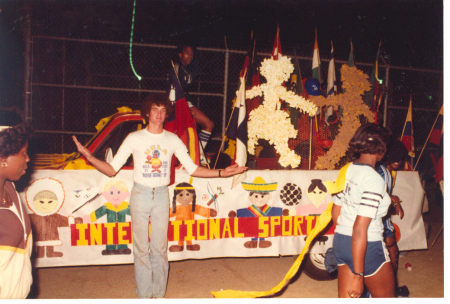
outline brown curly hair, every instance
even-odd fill
[[[349,150],[358,158],[360,154],[380,154],[385,153],[388,145],[392,137],[391,132],[387,129],[379,125],[372,123],[361,125],[357,130],[350,141],[349,146]]]
[[[15,155],[27,144],[32,132],[31,127],[27,124],[20,124],[0,131],[0,158],[6,158],[11,155]]]
[[[143,99],[140,112],[141,112],[141,116],[145,121],[147,125],[149,123],[149,119],[148,114],[150,111],[152,106],[154,105],[159,106],[163,106],[166,108],[166,112],[167,116],[166,119],[172,115],[173,109],[172,102],[169,100],[168,95],[164,94],[150,94],[152,95],[148,95]]]

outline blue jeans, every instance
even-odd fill
[[[139,298],[150,298],[155,297],[159,298],[165,295],[167,283],[169,266],[167,252],[168,241],[169,207],[169,195],[167,186],[163,186],[155,188],[150,188],[134,183],[130,198],[130,210],[132,223],[133,241],[133,248],[136,286]],[[151,223],[151,234],[149,243],[149,216]]]

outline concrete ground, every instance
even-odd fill
[[[170,262],[170,268],[166,299],[213,298],[211,291],[218,291],[224,289],[255,291],[264,291],[269,290],[281,282],[296,258],[291,256],[284,257],[258,258],[227,258],[200,260],[191,260]],[[136,298],[133,265],[124,265],[47,268],[40,268],[35,271],[35,282],[33,291],[28,298],[43,299],[103,299]],[[398,280],[399,286],[406,285],[410,292],[410,297],[419,298],[444,298],[444,232],[443,230],[430,250],[411,251],[405,256],[400,258],[399,263]],[[315,281],[299,271],[287,287],[274,297],[281,298],[337,298],[337,280],[327,281]],[[430,201],[430,211],[423,215],[426,229],[429,235],[428,244],[429,248],[443,226],[443,203],[437,204]],[[408,271],[405,267],[406,262],[412,264],[412,270]]]

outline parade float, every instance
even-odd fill
[[[279,155],[278,163],[290,170],[248,170],[244,178],[237,183],[231,178],[192,178],[182,167],[176,170],[174,185],[169,186],[170,210],[168,257],[170,261],[227,257],[247,257],[297,255],[301,253],[320,216],[327,208],[332,198],[326,181],[335,181],[338,176],[337,165],[346,152],[349,140],[361,123],[360,116],[365,116],[368,121],[373,121],[373,114],[362,100],[362,96],[370,87],[367,76],[355,67],[344,65],[341,69],[343,93],[328,97],[316,96],[303,97],[295,94],[281,85],[294,70],[289,58],[281,56],[276,60],[266,58],[261,68],[268,82],[246,91],[246,99],[263,96],[264,102],[250,112],[248,126],[248,152],[253,155],[257,149],[259,139],[265,139],[274,147]],[[36,232],[35,243],[35,267],[43,267],[133,263],[131,221],[129,214],[129,196],[133,183],[133,163],[131,158],[115,177],[110,178],[97,171],[78,153],[59,155],[41,155],[36,158],[29,186],[20,193],[22,201],[27,205]],[[288,140],[295,137],[297,132],[290,122],[289,113],[281,108],[282,102],[312,117],[324,106],[338,106],[342,108],[340,131],[333,141],[333,145],[315,163],[314,171],[296,169],[303,159],[288,146]],[[398,244],[400,251],[425,249],[427,245],[422,216],[424,193],[417,171],[399,171],[393,193],[401,198],[405,215],[403,219],[393,215],[393,221],[396,227]],[[96,127],[97,132],[86,145],[94,156],[107,161],[111,159],[128,133],[145,127],[139,112],[121,107],[118,112],[101,120]],[[323,256],[333,242],[334,226],[330,223],[307,245],[309,275],[317,279],[330,279],[323,265]],[[148,144],[148,174],[156,175],[164,174],[167,164],[152,166],[165,148]],[[178,220],[175,207],[182,203],[176,198],[187,192],[191,193],[192,218]],[[106,216],[108,209],[120,214],[121,220],[112,221]],[[120,189],[118,197],[113,197],[111,189]],[[118,200],[121,204],[112,204]]]

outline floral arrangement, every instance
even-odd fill
[[[313,103],[300,96],[297,95],[291,91],[287,91],[282,85],[283,82],[287,81],[294,70],[294,67],[289,58],[285,56],[279,56],[277,60],[271,59],[266,59],[262,62],[260,70],[261,74],[266,78],[267,83],[254,87],[250,90],[246,90],[246,98],[251,99],[264,94],[264,99],[263,104],[250,112],[248,124],[248,149],[249,153],[254,155],[258,139],[265,139],[275,146],[276,151],[280,154],[279,163],[285,167],[290,166],[294,168],[298,167],[301,161],[301,157],[288,147],[288,139],[297,137],[297,132],[288,119],[289,115],[287,112],[280,110],[281,105],[280,100],[287,102],[290,106],[299,109],[313,117],[317,111],[317,106]]]
[[[348,144],[354,134],[361,124],[359,118],[360,115],[364,115],[370,123],[374,121],[374,114],[364,102],[362,96],[365,91],[369,91],[371,86],[367,75],[355,67],[350,67],[344,64],[341,68],[341,76],[342,86],[344,93],[332,96],[325,97],[321,96],[311,96],[311,100],[320,107],[327,105],[335,107],[340,106],[343,108],[343,115],[341,119],[342,124],[340,128],[341,131],[335,138],[332,146],[325,155],[319,157],[315,164],[315,169],[335,169],[335,166],[345,154],[348,148]]]

